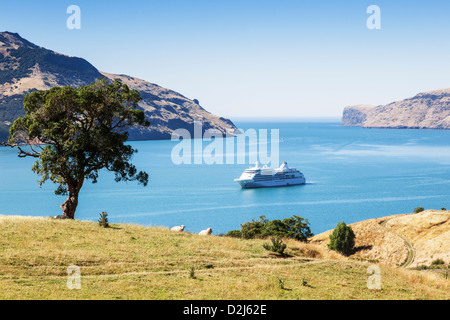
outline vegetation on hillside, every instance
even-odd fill
[[[9,56],[0,55],[0,64],[11,67],[4,68],[0,74],[0,84],[10,82],[14,79],[20,79],[29,76],[32,72],[33,67],[38,64],[41,71],[55,74],[63,83],[72,78],[76,78],[88,84],[102,77],[98,70],[85,60],[81,58],[73,57],[57,54],[54,52],[41,47],[32,48],[23,46],[16,49],[8,49]],[[12,68],[13,64],[16,67]]]
[[[414,213],[419,213],[424,211],[425,210],[424,207],[417,207],[414,209]]]
[[[275,236],[277,237],[271,237],[270,239],[272,244],[266,244],[268,243],[263,244],[263,248],[269,251],[273,252],[282,256],[286,255],[285,254],[284,252],[287,246],[282,240],[279,236]]]
[[[0,123],[0,142],[6,141],[8,137],[9,133],[9,126],[8,126],[4,124]]]
[[[334,250],[345,255],[349,255],[352,251],[354,247],[355,243],[355,235],[351,227],[346,225],[345,222],[339,222],[329,237],[331,242],[328,245],[329,249]]]
[[[268,220],[264,215],[258,220],[252,219],[252,221],[242,224],[240,230],[232,230],[227,233],[228,236],[247,239],[262,238],[273,236],[291,238],[300,241],[307,241],[307,239],[313,235],[310,229],[308,220],[298,216],[294,215],[292,217],[281,220]]]
[[[32,74],[34,67],[38,66],[41,73],[48,73],[52,74],[61,86],[76,84],[80,85],[84,84],[87,85],[101,78],[102,74],[85,59],[58,54],[50,50],[39,47],[22,38],[17,34],[9,33],[19,41],[25,44],[15,49],[12,47],[7,49],[8,55],[0,54],[0,84],[12,83],[16,80],[22,79],[28,77]],[[26,94],[36,89],[33,89],[27,92],[11,95],[0,95],[0,123],[6,121],[12,122],[26,113],[23,107],[23,101]],[[8,46],[10,40],[0,33],[0,41]],[[3,130],[0,127],[0,142],[6,140]]]
[[[13,122],[17,118],[25,115],[25,111],[23,107],[23,101],[26,94],[36,90],[31,90],[26,93],[22,94],[17,94],[8,96],[4,95],[0,95],[0,123],[5,121],[9,122]]]

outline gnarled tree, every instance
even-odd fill
[[[74,219],[81,188],[87,179],[96,184],[99,171],[105,169],[115,173],[115,181],[136,181],[146,187],[148,180],[148,173],[140,172],[129,162],[136,150],[126,143],[128,136],[127,129],[131,126],[150,126],[142,110],[138,110],[137,106],[141,98],[138,92],[129,88],[118,80],[109,83],[105,78],[90,85],[77,88],[69,87],[56,87],[46,91],[36,91],[26,96],[24,100],[26,115],[18,119],[11,125],[7,146],[18,148],[20,157],[33,157],[38,158],[32,168],[34,172],[41,176],[40,185],[49,180],[59,185],[54,193],[69,196],[61,206],[64,216]]]

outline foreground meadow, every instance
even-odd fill
[[[120,224],[114,224],[109,228],[103,228],[93,222],[58,220],[50,218],[12,217],[0,216],[0,299],[175,299],[211,300],[274,299],[450,299],[450,281],[434,274],[380,264],[382,290],[368,289],[367,281],[370,276],[367,271],[372,262],[349,259],[316,244],[308,244],[286,239],[286,256],[281,257],[262,248],[269,240],[246,240],[220,236],[202,236],[186,233],[176,233],[164,228]],[[81,289],[68,289],[68,266],[78,266],[80,271]]]

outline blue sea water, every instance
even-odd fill
[[[264,215],[269,219],[280,219],[296,215],[307,218],[315,234],[334,228],[339,221],[348,223],[395,214],[412,212],[414,208],[420,206],[431,209],[450,208],[450,131],[431,130],[371,129],[342,127],[337,123],[283,122],[236,122],[240,129],[279,129],[279,139],[280,161],[287,161],[290,166],[300,168],[307,180],[307,185],[278,188],[244,190],[234,181],[250,164],[226,164],[174,165],[170,155],[177,141],[143,141],[130,143],[139,150],[132,160],[139,170],[146,170],[150,176],[150,183],[146,188],[133,183],[115,183],[111,173],[102,171],[98,184],[86,183],[82,190],[76,215],[76,219],[97,221],[101,211],[107,211],[110,222],[117,222],[169,227],[182,224],[186,226],[186,231],[195,232],[211,227],[215,235],[239,228],[241,224]],[[9,148],[0,148],[0,215],[54,216],[61,213],[59,205],[66,199],[53,193],[55,186],[49,181],[40,188],[37,182],[39,177],[30,170],[35,159],[17,158],[17,152]],[[203,142],[203,147],[207,146],[210,142]]]

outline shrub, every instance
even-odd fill
[[[106,228],[110,227],[109,226],[109,224],[107,216],[108,216],[107,212],[102,212],[101,214],[100,212],[100,217],[98,221],[99,225],[100,226]]]
[[[284,244],[281,238],[277,236],[278,237],[271,237],[271,239],[272,245],[267,244],[263,244],[264,249],[268,250],[281,255],[284,255],[284,251],[286,248],[286,244]]]
[[[417,207],[414,209],[414,213],[419,213],[425,210],[423,207]]]
[[[285,289],[285,279],[281,278],[278,278],[278,287],[283,290]]]
[[[442,212],[443,211],[444,211],[448,210],[444,207],[441,207]]]
[[[192,265],[190,268],[189,274],[189,278],[192,279],[196,279],[195,273],[195,269]]]
[[[241,230],[233,230],[227,233],[227,236],[249,239],[260,238],[265,238],[271,236],[275,236],[295,239],[301,241],[306,242],[309,237],[314,236],[309,227],[309,222],[305,219],[294,215],[290,218],[286,218],[282,220],[268,220],[264,215],[260,217],[259,221],[253,219],[251,222],[247,222],[241,225]]]
[[[308,286],[309,287],[310,286],[305,278],[302,278],[301,285],[304,286]]]
[[[420,265],[415,268],[413,269],[421,271],[424,270],[428,270],[429,268],[428,266],[424,265]]]
[[[265,226],[268,221],[265,217],[266,216],[261,216],[259,221],[255,221],[253,218],[251,222],[247,222],[241,225],[241,231],[237,230],[231,231],[232,234],[237,235],[239,234],[239,237],[247,239],[251,239],[259,237],[263,237],[263,234],[265,234]]]
[[[438,258],[434,260],[431,263],[431,265],[435,266],[440,265],[444,265],[445,263],[443,259]]]
[[[229,231],[226,235],[226,236],[238,238],[242,238],[242,234],[240,230],[231,230],[233,231]]]
[[[349,255],[353,248],[355,243],[354,238],[355,240],[355,235],[351,227],[346,225],[343,221],[337,224],[337,225],[330,236],[330,243],[328,246],[330,249],[341,253],[345,255]]]

